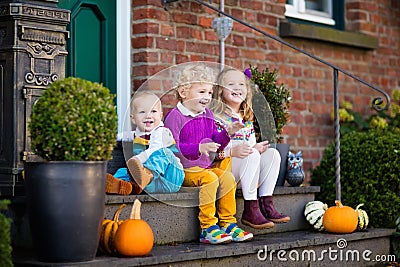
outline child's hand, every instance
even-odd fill
[[[268,141],[265,141],[258,143],[255,145],[254,144],[254,148],[258,150],[260,154],[261,154],[266,151],[269,147],[270,145]]]
[[[208,143],[203,143],[199,145],[199,150],[200,154],[205,154],[203,155],[209,156],[209,152],[216,152],[220,146],[220,144],[214,142],[210,142]]]
[[[238,121],[235,121],[235,122],[226,127],[226,131],[227,131],[229,135],[233,135],[234,134],[239,130],[245,127],[243,124]]]
[[[248,155],[253,153],[253,151],[251,147],[247,144],[239,144],[231,149],[231,153],[232,157],[244,158],[248,156]]]

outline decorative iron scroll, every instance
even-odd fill
[[[55,73],[51,74],[45,74],[29,72],[25,75],[25,81],[29,84],[34,84],[37,86],[46,86],[52,83],[58,79],[58,74]]]
[[[51,8],[47,8],[44,6],[36,6],[26,5],[19,3],[11,3],[9,4],[0,6],[0,16],[8,16],[13,15],[11,16],[18,15],[27,16],[39,18],[52,19],[68,22],[70,21],[70,12],[67,10],[57,9]]]
[[[24,26],[19,26],[19,30],[20,40],[28,41],[32,41],[62,45],[66,45],[66,36],[68,36],[68,32],[53,31],[51,30],[45,29],[35,28]]]
[[[49,18],[64,20],[66,21],[69,20],[69,12],[67,12],[60,10],[41,8],[37,6],[22,6],[20,13],[24,15]]]

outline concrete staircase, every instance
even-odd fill
[[[31,250],[14,250],[14,266],[77,266],[104,267],[165,266],[271,266],[386,266],[375,260],[375,256],[380,255],[388,256],[390,252],[390,237],[394,229],[371,229],[346,235],[338,235],[315,232],[310,226],[303,215],[305,203],[315,199],[315,193],[319,192],[319,187],[312,186],[300,187],[275,187],[274,196],[274,203],[277,210],[291,217],[291,221],[284,224],[276,224],[273,229],[261,230],[255,230],[241,224],[240,220],[243,209],[243,199],[240,189],[237,193],[237,215],[238,225],[244,229],[253,233],[255,237],[252,241],[244,243],[232,243],[224,245],[207,245],[199,243],[198,200],[198,190],[193,188],[184,188],[178,193],[171,194],[135,195],[126,196],[112,195],[107,195],[106,200],[105,218],[111,218],[122,203],[128,204],[119,217],[123,220],[129,217],[131,207],[135,199],[142,201],[141,216],[152,228],[155,239],[155,246],[147,257],[123,257],[99,255],[92,261],[88,262],[55,264],[37,261]],[[108,163],[108,172],[113,173],[119,168],[125,166],[125,159],[131,156],[125,151],[132,151],[131,144],[123,144],[119,143],[113,153],[113,160]],[[364,259],[362,253],[368,253]],[[384,260],[386,262],[396,259]]]
[[[104,267],[117,266],[121,267],[136,266],[282,266],[336,266],[340,264],[346,266],[382,266],[375,259],[376,255],[388,256],[390,252],[390,235],[394,233],[392,229],[370,229],[366,231],[343,235],[337,235],[317,232],[312,230],[303,215],[304,205],[314,199],[314,194],[319,191],[319,187],[276,187],[274,194],[274,201],[278,210],[289,215],[292,219],[289,223],[276,225],[273,229],[255,231],[240,224],[240,218],[243,208],[243,199],[239,190],[237,197],[237,218],[240,226],[254,233],[255,237],[253,241],[242,243],[232,243],[224,245],[206,245],[198,243],[199,227],[197,216],[198,212],[197,204],[198,200],[197,190],[188,190],[174,194],[137,195],[127,196],[107,195],[105,216],[110,219],[118,207],[123,203],[129,204],[121,214],[120,219],[125,219],[129,216],[131,204],[137,197],[142,203],[142,219],[146,220],[153,229],[156,244],[148,256],[131,258],[99,255],[95,260],[88,262],[58,264],[38,262],[30,251],[16,251],[14,255],[14,266],[83,266]]]
[[[186,189],[185,191],[173,194],[162,194],[129,196],[107,196],[105,218],[112,218],[115,211],[119,207],[121,203],[129,204],[129,208],[125,208],[119,217],[124,220],[129,216],[131,204],[137,198],[142,202],[141,217],[152,227],[155,237],[155,244],[164,244],[197,241],[199,237],[198,207],[198,194],[196,189]],[[314,193],[319,191],[319,187],[276,187],[274,194],[274,202],[277,209],[290,216],[292,219],[289,223],[283,224],[277,224],[273,229],[261,230],[256,230],[241,224],[240,220],[243,209],[243,199],[240,190],[238,190],[237,197],[237,218],[239,226],[258,235],[273,232],[284,232],[309,229],[309,226],[304,217],[303,213],[305,204],[310,201],[314,200]]]

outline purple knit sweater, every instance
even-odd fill
[[[170,129],[176,142],[178,148],[180,152],[177,156],[179,157],[184,168],[188,168],[196,166],[204,168],[210,168],[212,163],[209,157],[204,154],[200,155],[199,150],[199,144],[203,143],[212,142],[218,143],[222,146],[218,149],[222,150],[230,141],[230,137],[224,128],[220,133],[216,127],[213,114],[210,110],[206,108],[205,112],[195,117],[183,115],[177,107],[175,107],[165,116],[164,125]]]

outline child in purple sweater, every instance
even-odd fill
[[[206,106],[211,102],[213,91],[213,83],[215,76],[213,69],[203,64],[196,63],[185,66],[175,81],[175,87],[179,102],[176,107],[167,114],[164,123],[171,131],[177,144],[185,174],[183,186],[194,187],[199,187],[199,218],[201,230],[200,242],[204,243],[219,244],[234,241],[239,242],[253,239],[253,234],[244,231],[236,225],[236,201],[235,197],[236,185],[235,179],[231,172],[214,167],[210,154],[215,153],[223,153],[223,149],[230,141],[230,134],[234,134],[238,130],[243,127],[240,123],[231,125],[229,128],[218,131],[215,124],[213,113]]]

